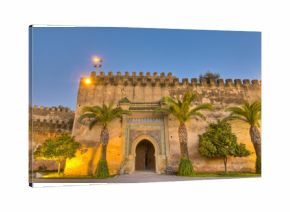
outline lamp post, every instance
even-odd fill
[[[93,66],[96,68],[96,73],[98,76],[98,67],[99,69],[102,65],[102,61],[103,62],[102,58],[101,58],[97,56],[93,56],[92,59]]]

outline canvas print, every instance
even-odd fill
[[[61,27],[29,26],[30,71],[29,130],[29,184],[33,186],[56,183],[133,183],[178,181],[208,179],[261,177],[261,32],[198,30],[92,27]]]

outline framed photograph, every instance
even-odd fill
[[[90,27],[74,27],[40,26],[34,25],[29,27],[30,45],[30,76],[29,157],[29,186],[51,185],[55,183],[73,184],[126,183],[178,181],[207,179],[261,177],[261,32],[243,31],[192,30],[170,29]]]

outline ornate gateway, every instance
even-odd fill
[[[153,111],[160,106],[160,102],[142,103],[130,103],[128,99],[128,101],[120,101],[120,106],[128,109],[133,113],[128,117],[124,117],[123,121],[124,127],[125,142],[124,149],[125,162],[123,168],[125,173],[133,173],[136,169],[141,170],[153,170],[159,173],[163,173],[167,165],[167,157],[169,153],[168,141],[167,134],[165,129],[165,125],[167,122],[167,117],[157,113]],[[142,142],[150,143],[153,149],[154,155],[150,156],[150,152],[151,150],[144,145],[142,145]],[[154,168],[147,167],[146,165],[148,161],[154,161]],[[137,168],[142,167],[144,168]]]

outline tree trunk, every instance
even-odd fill
[[[102,149],[101,156],[101,160],[106,160],[106,154],[107,148],[107,144],[102,144]]]
[[[102,149],[101,158],[102,160],[106,160],[106,156],[107,146],[109,139],[109,135],[108,128],[105,126],[104,126],[101,132],[101,136],[100,141],[101,139]]]
[[[224,157],[224,163],[225,173],[227,173],[227,157]]]
[[[253,143],[256,155],[256,173],[261,173],[261,138],[260,133],[257,127],[255,126],[251,126],[250,129],[250,134],[252,143]]]
[[[178,132],[180,145],[181,157],[182,158],[189,159],[188,151],[187,140],[188,140],[187,131],[186,127],[184,123],[182,123],[179,125]]]
[[[61,161],[58,161],[58,175],[60,175],[60,171]]]
[[[250,134],[251,140],[254,146],[255,150],[255,151],[257,158],[261,158],[261,138],[260,133],[257,127],[255,126],[251,126],[250,129]]]

